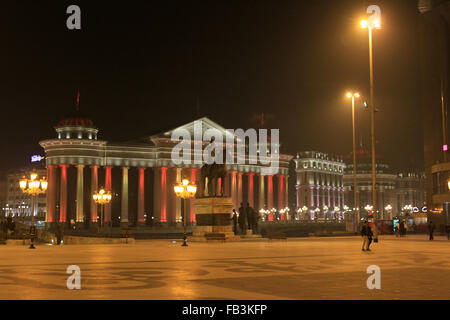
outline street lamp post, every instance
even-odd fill
[[[174,186],[174,193],[175,191],[177,197],[184,199],[184,216],[183,221],[184,231],[183,242],[182,246],[187,246],[187,235],[186,230],[187,220],[186,216],[187,208],[187,199],[192,198],[196,195],[197,188],[195,184],[191,184],[188,179],[183,179],[181,182]]]
[[[100,205],[100,209],[101,213],[100,218],[100,225],[98,229],[98,231],[102,230],[103,229],[104,219],[104,205],[110,202],[112,198],[112,196],[110,192],[106,192],[102,187],[98,192],[93,193],[93,198],[94,202]]]
[[[373,64],[373,55],[372,51],[373,43],[372,29],[381,29],[380,18],[376,18],[369,21],[365,20],[361,21],[361,28],[368,28],[369,44],[369,57],[370,99],[371,127],[371,141],[372,169],[372,191],[373,213],[374,233],[373,231],[374,238],[374,242],[377,243],[378,241],[377,215],[376,174],[376,165],[375,142],[375,112],[376,110],[374,104],[374,91]],[[370,9],[371,7],[367,8]]]
[[[30,245],[29,249],[35,249],[34,241],[36,234],[36,230],[34,222],[34,217],[37,205],[37,195],[41,194],[46,192],[48,185],[46,178],[39,179],[38,175],[36,171],[32,171],[30,174],[30,179],[28,179],[24,176],[19,182],[19,185],[22,191],[23,192],[31,195],[32,199],[32,209],[30,233]]]
[[[356,168],[357,168],[356,161],[356,141],[355,118],[355,98],[359,98],[361,94],[357,93],[352,93],[348,92],[347,94],[347,98],[351,98],[352,102],[352,114],[353,148],[353,185],[354,193],[353,191],[354,201],[354,206],[352,207],[356,208],[356,212],[354,212],[353,219],[359,222],[359,206],[357,200],[357,189]],[[355,222],[354,224],[353,222],[353,232],[355,232],[356,226]]]

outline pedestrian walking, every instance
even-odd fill
[[[253,220],[253,211],[252,206],[251,208],[248,202],[247,202],[245,210],[247,222],[247,229],[252,231],[254,223]]]
[[[361,229],[361,235],[363,239],[362,250],[363,251],[368,251],[370,250],[368,246],[369,244],[369,240],[368,235],[369,233],[368,228],[370,228],[366,220],[364,220]]]
[[[239,214],[238,221],[240,230],[240,234],[246,234],[246,214],[244,206],[243,208],[243,203],[241,203],[241,205],[239,209],[238,210]]]
[[[399,237],[400,231],[400,224],[397,220],[397,222],[395,226],[395,231],[396,237]]]
[[[367,224],[367,234],[368,240],[367,251],[371,251],[370,248],[370,246],[372,242],[373,237],[373,233],[371,228],[369,224]]]
[[[236,236],[238,233],[237,227],[238,221],[238,215],[235,209],[233,209],[233,212],[231,220],[232,220],[233,224],[233,231]]]
[[[434,240],[433,234],[435,227],[433,223],[432,222],[431,220],[428,225],[429,236],[429,240]]]

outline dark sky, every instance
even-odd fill
[[[356,88],[368,100],[369,75],[367,30],[359,29],[359,22],[369,4],[378,4],[381,8],[383,29],[374,32],[375,98],[379,111],[376,116],[377,152],[396,169],[422,165],[423,151],[419,104],[418,23],[417,3],[413,0],[392,0],[378,1],[350,0],[270,1],[266,0],[162,1],[19,1],[2,0],[0,6],[0,62],[1,150],[0,169],[6,169],[26,165],[32,154],[44,154],[37,141],[56,136],[52,126],[74,109],[78,87],[81,92],[81,110],[92,118],[101,131],[100,138],[108,140],[124,140],[145,135],[195,118],[197,99],[200,103],[200,116],[206,116],[228,128],[255,128],[254,115],[263,112],[267,115],[269,128],[280,128],[282,151],[291,154],[310,149],[343,155],[351,151],[351,104],[345,97],[347,89]],[[369,147],[370,137],[369,111],[358,105],[357,110],[357,136],[362,136],[365,146]],[[72,4],[80,5],[82,13],[82,28],[79,32],[66,29],[66,8]]]

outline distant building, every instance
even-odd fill
[[[6,195],[5,204],[3,208],[3,211],[6,216],[27,220],[31,218],[32,212],[32,200],[31,195],[22,192],[19,186],[19,181],[23,176],[27,176],[31,170],[31,168],[27,169],[23,169],[14,171],[7,174],[6,183]],[[46,213],[46,194],[41,194],[37,196],[37,207],[35,217],[39,220],[44,220]],[[46,169],[36,169],[40,178],[46,176]]]
[[[425,175],[422,173],[399,173],[394,171],[377,155],[376,172],[377,194],[376,199],[380,219],[391,219],[396,216],[406,215],[423,208],[425,199]],[[347,163],[346,171],[343,177],[345,189],[346,204],[350,208],[359,208],[360,216],[368,218],[368,209],[372,204],[372,171],[371,156],[368,151],[361,149],[356,154],[357,172],[356,176],[357,186],[357,193],[358,205],[354,204],[353,190],[354,190],[352,154],[347,155],[345,159]]]
[[[450,201],[450,191],[447,184],[450,174],[450,159],[448,155],[448,149],[443,146],[449,143],[448,135],[447,116],[449,89],[448,84],[450,72],[450,1],[442,0],[419,0],[418,9],[420,13],[419,26],[419,39],[420,59],[422,107],[422,112],[424,128],[424,157],[425,173],[428,178],[426,182],[427,198],[427,203],[430,210],[428,219],[433,219],[436,224],[443,226],[448,220],[448,214],[443,214]]]
[[[334,218],[336,212],[342,212],[344,205],[344,190],[343,177],[345,165],[341,157],[314,151],[299,152],[294,160],[296,167],[296,197],[297,201],[296,205],[297,209],[307,208],[310,219],[323,218],[327,215],[331,218]]]

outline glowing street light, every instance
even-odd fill
[[[356,168],[357,168],[356,163],[356,139],[355,118],[355,98],[359,98],[360,94],[357,92],[353,93],[349,92],[347,94],[347,98],[351,98],[352,104],[352,115],[353,147],[353,189],[354,205],[355,207],[359,207],[359,205],[357,201],[357,189]],[[356,214],[355,218],[355,214],[353,218],[354,220],[356,217],[356,221],[359,221],[359,210]],[[353,223],[354,233],[356,227],[355,223]]]
[[[93,194],[93,199],[95,203],[99,204],[101,209],[100,222],[99,231],[102,227],[103,229],[104,221],[104,205],[110,203],[110,202],[112,198],[111,192],[107,192],[102,188],[97,192]]]
[[[375,142],[375,126],[374,119],[375,115],[374,96],[374,88],[373,81],[374,83],[373,70],[373,55],[372,50],[373,44],[372,30],[381,28],[380,8],[376,5],[370,5],[367,9],[367,13],[371,13],[371,16],[366,20],[361,21],[360,26],[364,29],[368,29],[369,43],[369,67],[370,89],[370,100],[369,105],[371,112],[371,142],[372,146],[371,150],[372,162],[372,201],[374,208],[375,215],[373,215],[374,229],[374,242],[377,243],[378,241],[377,215],[376,186],[376,165]]]
[[[187,206],[187,199],[192,198],[195,196],[197,190],[197,186],[195,184],[191,184],[189,180],[187,179],[183,179],[183,180],[174,186],[174,191],[177,197],[184,199],[184,231],[183,242],[182,246],[187,246],[187,241],[186,226],[187,220],[186,216]]]
[[[34,239],[36,235],[36,231],[34,223],[34,219],[35,213],[37,207],[36,203],[37,195],[41,194],[46,192],[48,186],[48,182],[45,177],[39,179],[36,171],[32,171],[30,174],[30,179],[28,179],[24,176],[19,182],[20,189],[25,193],[32,195],[32,218],[30,230],[30,249],[35,249],[34,244]]]

